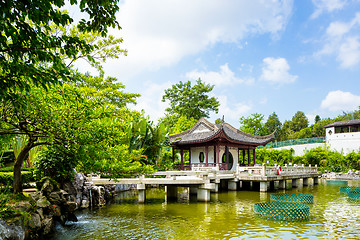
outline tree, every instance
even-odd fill
[[[14,193],[20,193],[22,189],[21,180],[21,167],[30,150],[35,147],[41,145],[62,145],[64,146],[75,145],[97,144],[103,141],[113,141],[124,138],[122,130],[126,122],[120,120],[120,116],[122,117],[126,115],[127,109],[120,110],[119,106],[132,102],[137,95],[130,95],[126,98],[123,98],[123,103],[114,104],[108,97],[109,92],[107,88],[97,88],[85,86],[80,87],[73,84],[64,84],[61,86],[51,87],[46,91],[39,87],[32,86],[30,91],[26,93],[23,91],[16,99],[0,101],[0,122],[1,124],[0,135],[27,135],[26,144],[19,153],[15,161],[14,170]],[[121,94],[122,89],[121,85],[114,84],[114,92],[119,91],[114,95],[118,96],[127,94]],[[108,84],[112,81],[108,79],[97,82],[105,82]]]
[[[303,112],[299,111],[293,116],[293,117],[291,121],[291,127],[292,131],[296,132],[301,130],[302,129],[306,128],[308,125],[308,120],[306,116]]]
[[[207,94],[213,90],[214,85],[206,84],[200,80],[200,77],[192,87],[190,80],[184,83],[181,80],[180,83],[174,85],[170,88],[165,90],[165,95],[163,95],[162,101],[170,100],[170,107],[165,110],[171,114],[177,114],[180,116],[185,115],[189,121],[192,118],[199,120],[202,117],[209,117],[210,111],[218,112],[219,102],[215,97],[209,97]]]
[[[252,116],[246,117],[248,118],[242,117],[240,119],[240,130],[246,133],[256,135],[260,135],[262,136],[267,135],[267,134],[264,123],[263,124],[264,116],[264,115],[256,113],[254,113],[250,115]]]
[[[282,124],[279,119],[275,112],[273,112],[268,118],[264,126],[267,132],[267,134],[270,134],[274,132],[275,130],[275,139],[278,141],[281,135],[281,130]]]
[[[193,118],[187,119],[187,117],[183,115],[183,116],[178,117],[177,121],[173,127],[170,131],[171,136],[172,135],[180,133],[190,129],[191,128],[196,124],[197,120]]]
[[[80,11],[87,14],[88,19],[81,19],[77,25],[78,35],[59,34],[58,32],[54,32],[54,27],[65,27],[74,22],[74,20],[69,13],[60,10],[68,2],[51,0],[47,1],[35,0],[9,0],[0,2],[0,14],[2,18],[0,22],[1,35],[0,40],[0,100],[9,98],[18,97],[18,93],[24,91],[29,92],[31,86],[40,86],[46,88],[54,84],[67,81],[72,78],[71,71],[67,63],[66,58],[70,63],[79,56],[79,53],[93,63],[96,60],[90,54],[96,47],[92,42],[88,42],[80,37],[81,33],[88,33],[99,32],[103,38],[107,35],[108,27],[120,28],[115,15],[119,8],[117,4],[118,0],[99,1],[81,0],[69,0],[70,5],[77,5]]]
[[[315,120],[315,124],[319,122],[321,119],[319,115],[316,115]]]

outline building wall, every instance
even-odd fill
[[[335,129],[336,128],[332,127],[326,129],[326,143],[330,150],[335,150],[339,152],[343,152],[343,154],[347,154],[353,151],[359,151],[360,147],[360,132],[337,133],[335,133]]]
[[[325,147],[325,143],[313,143],[309,144],[293,145],[281,147],[275,148],[271,148],[277,150],[288,149],[290,150],[291,148],[294,149],[294,156],[302,156],[306,153],[305,152],[310,150],[311,149],[319,147]]]
[[[204,154],[204,163],[206,162],[205,149],[205,147],[193,147],[195,148],[191,148],[191,163],[200,163],[199,158],[200,152],[203,152]],[[238,152],[237,148],[233,148],[229,147],[229,152],[232,154],[233,158],[233,166],[231,170],[236,170],[236,167],[238,163]],[[209,146],[208,149],[208,163],[214,163],[214,148],[213,146]],[[220,163],[222,158],[222,157],[225,152],[225,147],[221,145],[219,155],[220,159]]]
[[[304,156],[305,152],[311,149],[319,147],[319,146],[324,147],[329,147],[329,149],[334,151],[341,152],[345,155],[353,151],[360,151],[360,132],[337,133],[335,133],[335,127],[331,127],[326,129],[326,143],[316,143],[308,144],[294,145],[276,148],[272,148],[279,150],[285,149],[289,149],[293,148],[295,152],[293,156]]]

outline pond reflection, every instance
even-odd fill
[[[189,196],[187,188],[179,188],[178,202],[166,202],[164,189],[151,189],[147,190],[146,204],[138,204],[136,191],[124,192],[117,197],[113,204],[100,209],[82,211],[78,213],[79,222],[67,227],[58,226],[57,231],[52,239],[164,239],[262,239],[266,238],[271,239],[275,238],[282,239],[360,239],[360,201],[349,201],[346,195],[339,193],[339,186],[322,181],[319,185],[287,190],[285,192],[298,192],[314,194],[314,204],[310,205],[311,219],[306,222],[281,222],[262,219],[255,217],[253,208],[255,203],[269,201],[271,193],[262,193],[250,191],[223,192],[211,195],[211,201],[207,203],[198,203],[194,197]],[[360,186],[359,182],[349,182],[350,186]]]

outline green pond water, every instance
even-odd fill
[[[339,187],[344,185],[327,183],[321,180],[319,185],[288,190],[285,192],[292,192],[309,193],[314,195],[314,204],[309,205],[311,216],[309,221],[301,222],[284,222],[262,219],[254,215],[254,204],[258,202],[269,202],[271,192],[263,193],[252,191],[221,192],[211,195],[211,201],[207,203],[198,203],[191,196],[189,200],[186,188],[179,188],[179,197],[177,202],[166,202],[164,189],[147,189],[147,199],[145,204],[138,204],[136,191],[127,192],[118,196],[114,203],[103,208],[83,211],[76,213],[79,221],[75,223],[70,223],[64,227],[58,225],[55,234],[51,239],[63,240],[78,239],[159,239],[360,239],[360,201],[349,200],[346,194],[339,194]],[[349,181],[349,186],[360,186],[360,182]]]

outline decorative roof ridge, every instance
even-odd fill
[[[334,122],[326,125],[323,127],[325,128],[337,126],[344,126],[349,125],[356,124],[356,125],[360,123],[360,119],[354,119],[352,120],[347,120]]]
[[[223,123],[223,126],[225,126],[229,128],[233,131],[239,134],[241,134],[248,137],[257,139],[262,140],[272,139],[273,138],[276,131],[276,130],[272,133],[268,135],[264,136],[261,136],[249,134],[242,131],[238,129],[237,129],[231,125],[227,123]]]
[[[215,124],[213,124],[204,118],[202,116],[193,127],[183,132],[177,134],[171,135],[170,134],[169,138],[177,138],[192,132],[202,123],[203,123],[213,131],[217,132],[218,129]]]

